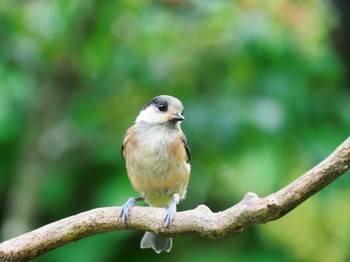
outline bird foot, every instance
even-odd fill
[[[167,210],[166,214],[163,221],[163,227],[165,228],[169,227],[170,224],[173,219],[174,216],[177,210],[177,204],[179,203],[180,199],[180,198],[179,194],[175,193],[173,196],[173,201],[169,206]]]
[[[120,213],[120,217],[122,221],[122,224],[126,224],[127,218],[128,220],[130,210],[136,205],[136,202],[141,201],[144,199],[141,197],[132,197],[134,198],[129,198],[127,202],[124,204]]]

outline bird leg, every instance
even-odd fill
[[[133,198],[129,198],[128,200],[123,206],[119,216],[122,220],[122,224],[126,224],[126,222],[128,218],[129,213],[133,206],[134,207],[136,203],[136,202],[145,200],[141,197],[131,197]]]
[[[173,196],[173,201],[169,206],[167,210],[166,214],[164,218],[163,223],[164,228],[167,228],[169,226],[171,221],[172,221],[177,209],[177,205],[179,202],[180,201],[180,197],[178,193],[175,193]]]

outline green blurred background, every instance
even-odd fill
[[[126,175],[125,165],[120,154],[120,148],[125,130],[131,125],[142,106],[156,95],[165,94],[176,96],[184,102],[186,120],[182,126],[190,143],[192,154],[192,171],[187,197],[179,206],[179,210],[191,209],[204,203],[214,211],[223,210],[238,202],[248,190],[264,197],[288,184],[322,160],[349,136],[350,125],[349,44],[349,5],[346,0],[322,1],[268,0],[264,1],[242,0],[233,1],[211,0],[196,1],[174,0],[153,1],[141,0],[99,1],[95,0],[25,1],[1,0],[0,5],[0,208],[1,241],[65,217],[98,207],[121,205],[130,197],[135,195]],[[46,254],[35,261],[165,261],[350,261],[350,176],[345,175],[284,217],[268,224],[248,227],[238,236],[224,240],[212,241],[193,236],[175,238],[172,253],[157,255],[152,251],[138,249],[143,232],[127,231],[96,235],[68,245]]]

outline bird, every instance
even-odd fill
[[[136,118],[135,123],[126,131],[122,145],[122,156],[125,161],[128,177],[132,186],[139,195],[128,199],[121,209],[120,217],[123,224],[126,224],[130,210],[139,201],[144,201],[153,207],[161,207],[167,209],[162,225],[165,229],[169,226],[176,212],[179,201],[185,198],[191,170],[190,159],[190,149],[185,135],[180,127],[181,123],[185,118],[183,114],[184,110],[184,106],[180,100],[172,96],[166,95],[161,95],[153,98],[152,100],[145,104]],[[146,232],[143,237],[140,244],[141,249],[151,248],[158,254],[163,251],[170,252],[172,245],[172,238],[156,235],[150,232]]]

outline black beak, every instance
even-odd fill
[[[182,121],[186,118],[184,116],[179,113],[175,113],[170,116],[170,120],[175,121]]]

